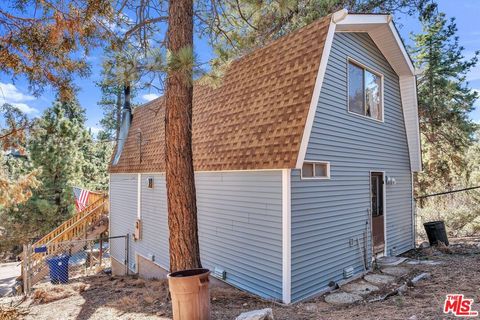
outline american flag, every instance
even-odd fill
[[[79,212],[85,209],[87,206],[90,193],[88,190],[79,188],[77,187],[73,187],[73,189],[75,200],[76,207]]]

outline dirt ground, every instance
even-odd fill
[[[442,261],[441,265],[413,265],[401,264],[409,267],[410,271],[407,276],[397,279],[396,283],[383,288],[381,292],[373,294],[367,300],[388,292],[404,283],[408,279],[423,272],[431,273],[431,279],[419,282],[415,287],[411,287],[402,295],[393,296],[382,302],[362,302],[344,307],[332,306],[325,303],[322,297],[289,306],[283,306],[274,302],[263,300],[233,288],[212,288],[211,296],[212,319],[233,319],[243,312],[267,307],[272,308],[276,320],[289,319],[431,319],[445,319],[449,317],[441,313],[446,294],[461,293],[467,298],[473,298],[475,302],[473,309],[480,311],[480,249],[480,239],[455,239],[448,249],[427,248],[408,252],[405,256],[416,259]],[[129,277],[111,277],[107,275],[100,275],[76,280],[68,285],[54,286],[45,284],[37,288],[32,296],[17,307],[20,312],[16,318],[34,319],[171,319],[171,310],[166,281],[146,281]],[[2,315],[0,306],[0,320]]]

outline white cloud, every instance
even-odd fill
[[[151,101],[159,97],[159,95],[152,93],[148,93],[150,94],[146,94],[142,95],[142,98],[146,101]]]
[[[16,107],[22,111],[22,112],[26,114],[30,114],[37,113],[38,111],[38,110],[32,107],[31,107],[24,103],[9,103],[12,105]],[[1,98],[0,100],[1,102]]]
[[[102,129],[103,128],[95,127],[89,127],[89,129],[92,133],[93,134],[95,135],[99,133]]]
[[[22,93],[16,86],[10,83],[6,83],[0,82],[0,105],[7,103],[15,106],[25,113],[30,114],[39,112],[34,108],[29,106],[26,102],[35,100],[35,97],[27,94]]]

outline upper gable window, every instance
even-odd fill
[[[352,61],[348,61],[348,110],[353,113],[372,118],[379,121],[383,121],[383,90],[382,81],[383,76],[370,70],[363,66]]]

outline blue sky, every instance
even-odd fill
[[[460,43],[465,48],[464,55],[471,58],[476,50],[480,50],[480,0],[439,0],[439,9],[447,14],[447,16],[456,18]],[[48,87],[40,97],[33,97],[28,90],[28,85],[24,79],[18,79],[14,82],[4,74],[0,74],[0,105],[7,101],[20,107],[32,117],[39,116],[43,110],[49,107],[55,97],[55,93]],[[80,88],[78,96],[80,102],[87,112],[87,125],[95,132],[100,128],[99,122],[102,117],[102,110],[97,104],[101,96],[99,88],[95,86],[95,82],[100,80],[101,60],[102,52],[100,48],[91,52],[87,60],[91,63],[92,75],[87,79],[76,79],[76,83]],[[411,44],[410,33],[417,33],[421,31],[421,27],[416,17],[396,14],[395,21],[402,36],[407,44]],[[212,58],[211,50],[204,40],[196,39],[195,50],[200,62],[205,62]],[[476,66],[468,75],[470,87],[480,92],[480,66]],[[143,91],[136,98],[136,102],[140,103],[145,102],[157,96],[156,92]],[[480,100],[476,104],[477,109],[471,113],[471,118],[480,123]]]

